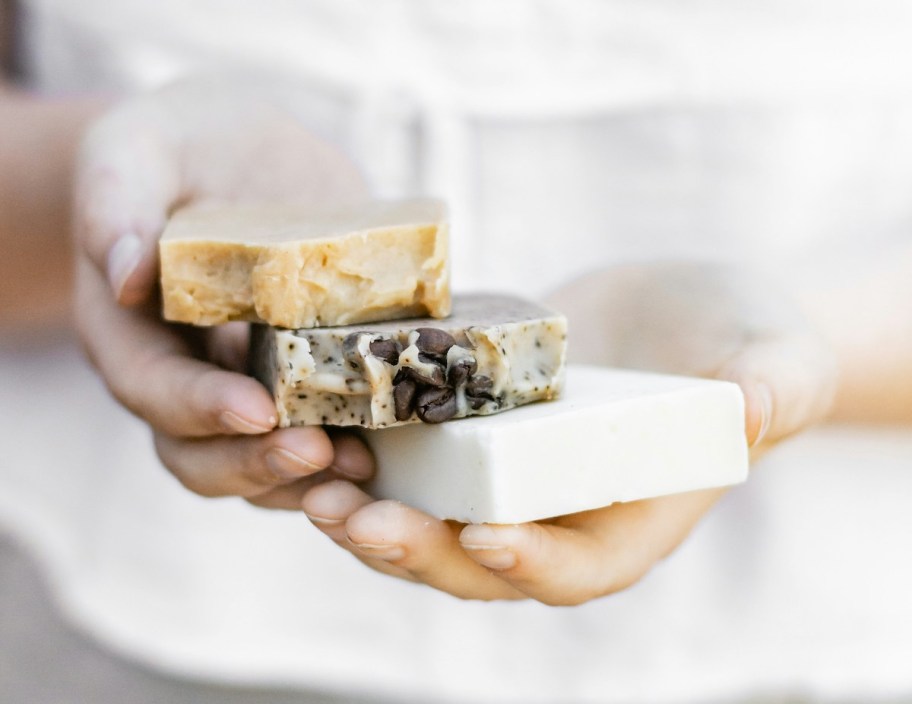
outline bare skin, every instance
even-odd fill
[[[77,169],[74,202],[77,257],[77,326],[88,353],[116,399],[152,426],[160,460],[188,489],[205,496],[242,496],[258,506],[299,510],[302,494],[316,483],[342,477],[361,481],[373,473],[373,458],[361,443],[349,435],[333,435],[317,427],[279,429],[271,395],[257,382],[241,373],[246,347],[243,326],[202,330],[164,323],[160,317],[157,293],[157,241],[169,213],[177,206],[202,199],[296,199],[304,202],[352,198],[364,192],[360,176],[350,162],[330,144],[317,138],[282,104],[281,92],[263,93],[257,85],[211,80],[174,86],[124,103],[96,122],[85,137]]]
[[[16,87],[4,73],[0,72],[0,179],[0,298],[0,323],[18,330],[35,329],[48,324],[62,324],[68,317],[72,289],[70,221],[70,192],[77,145],[86,126],[104,108],[100,102],[91,99],[49,100],[37,98]],[[0,3],[0,66],[9,68],[12,9],[9,3]]]

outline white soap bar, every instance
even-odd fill
[[[363,432],[378,461],[378,473],[369,490],[377,497],[397,499],[437,517],[475,523],[517,523],[568,514],[633,500],[738,483],[746,479],[748,468],[743,397],[737,385],[725,382],[594,367],[569,365],[564,393],[558,400],[536,403],[493,416],[464,418],[437,425],[410,425]]]

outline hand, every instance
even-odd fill
[[[314,484],[339,475],[361,481],[374,471],[370,453],[353,437],[341,434],[330,436],[319,427],[276,429],[276,411],[270,395],[259,383],[243,375],[247,327],[238,324],[204,330],[162,323],[156,294],[157,242],[169,213],[179,205],[202,199],[289,199],[316,201],[359,196],[364,188],[356,169],[340,152],[308,131],[288,105],[295,92],[287,86],[260,84],[255,87],[215,79],[182,83],[118,106],[89,129],[78,163],[74,204],[77,264],[77,327],[86,350],[116,399],[151,426],[160,459],[187,488],[206,496],[239,495],[258,505],[299,510],[302,493]]]
[[[831,351],[782,295],[756,275],[710,266],[668,264],[614,269],[577,280],[557,293],[551,303],[568,314],[574,360],[726,379],[740,383],[746,399],[746,435],[755,452],[825,416],[832,402],[837,379]],[[624,589],[641,579],[658,560],[673,551],[725,490],[713,489],[620,504],[545,521],[518,525],[463,525],[439,520],[395,501],[376,501],[350,482],[332,481],[313,488],[304,495],[303,508],[312,521],[335,542],[378,571],[425,584],[465,599],[534,599],[553,606],[577,604]]]

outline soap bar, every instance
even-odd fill
[[[180,210],[169,220],[160,242],[161,284],[165,319],[197,325],[214,325],[233,320],[258,321],[289,328],[335,325],[427,315],[442,318],[450,312],[448,253],[448,230],[443,203],[433,200],[373,201],[355,205],[318,208],[283,204],[203,204]]]
[[[378,461],[378,472],[369,489],[374,496],[399,500],[439,518],[478,523],[517,523],[568,514],[633,500],[741,482],[747,477],[748,456],[744,430],[743,398],[738,386],[732,383],[603,368],[568,365],[564,393],[555,401],[530,405],[490,418],[467,418],[435,426],[408,426],[363,432]]]
[[[566,318],[539,305],[509,296],[479,294],[455,296],[452,316],[444,320],[425,318],[337,327],[287,330],[255,325],[251,340],[252,372],[274,393],[280,426],[316,424],[376,428],[413,423],[433,424],[470,415],[488,415],[528,403],[557,397],[561,387],[566,350]]]

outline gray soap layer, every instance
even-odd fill
[[[379,428],[423,421],[433,423],[473,415],[487,415],[532,402],[555,398],[561,391],[566,350],[566,318],[539,305],[509,296],[478,294],[453,297],[453,314],[445,319],[421,318],[337,327],[290,330],[254,325],[251,346],[252,373],[274,394],[280,425],[329,425]]]

